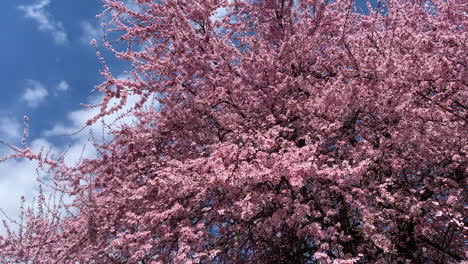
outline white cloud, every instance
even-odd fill
[[[68,125],[61,123],[56,124],[53,128],[44,132],[44,136],[61,136],[73,134],[81,130],[88,120],[99,114],[101,108],[92,108],[88,109],[81,109],[67,113]],[[129,97],[125,106],[116,113],[106,116],[102,119],[78,134],[74,136],[77,137],[88,136],[89,132],[97,133],[101,133],[106,126],[113,124],[115,120],[118,120],[115,125],[131,123],[135,118],[131,116],[126,116],[120,119],[119,116],[125,113],[141,98],[137,95],[129,96]],[[96,104],[102,101],[102,97],[93,97],[88,104]],[[108,107],[109,108],[117,104],[118,100],[112,99]],[[102,121],[107,125],[103,127]]]
[[[88,45],[90,44],[92,40],[98,40],[101,38],[102,34],[102,29],[100,25],[94,25],[91,23],[87,21],[83,21],[81,24],[82,34],[80,38],[80,40],[83,44]]]
[[[44,132],[44,136],[61,136],[73,134],[81,130],[88,120],[98,115],[100,111],[100,108],[85,108],[67,113],[68,125],[61,123],[56,124],[53,128]],[[126,103],[122,109],[110,115],[106,116],[102,119],[75,136],[87,136],[91,130],[94,133],[99,133],[109,125],[114,124],[112,125],[128,124],[135,120],[134,116],[128,115],[122,118],[120,116],[125,113],[139,101],[141,97],[138,95],[129,95]],[[102,96],[94,96],[89,99],[88,105],[94,105],[102,102]],[[119,100],[114,98],[109,102],[108,109],[119,103]],[[117,79],[125,79],[129,77],[126,73],[118,76]],[[146,103],[145,107],[158,107],[151,105],[151,99]],[[104,127],[101,121],[103,121],[105,125]]]
[[[10,219],[18,220],[20,213],[20,201],[22,196],[24,196],[26,200],[25,206],[31,206],[34,198],[38,196],[39,192],[39,188],[37,180],[38,176],[37,172],[38,162],[25,159],[12,159],[0,163],[0,207]],[[38,152],[42,146],[46,149],[52,145],[44,139],[38,139],[30,142],[30,147],[34,152]],[[7,154],[3,145],[0,149],[0,156]],[[5,235],[6,231],[2,226],[0,229],[0,235]],[[5,219],[4,215],[0,213],[0,220]],[[39,172],[39,176],[41,177],[45,176],[44,173]],[[11,226],[12,230],[17,230],[17,226]]]
[[[67,124],[60,123],[43,133],[42,137],[34,140],[29,144],[32,150],[37,153],[41,145],[47,149],[51,145],[54,154],[56,155],[67,150],[65,157],[65,164],[71,166],[77,165],[81,157],[86,158],[94,158],[98,154],[88,140],[90,131],[93,132],[96,140],[100,140],[100,134],[105,128],[100,121],[95,124],[74,135],[68,136],[68,145],[56,146],[52,145],[46,138],[51,137],[65,136],[79,131],[85,125],[87,120],[95,116],[99,113],[99,108],[86,108],[78,110],[72,111],[67,114]],[[20,160],[10,160],[0,163],[0,207],[11,217],[16,219],[19,214],[19,203],[21,195],[25,195],[30,204],[33,198],[38,195],[38,184],[36,180],[37,176],[36,171],[37,163],[22,159]],[[122,114],[127,112],[141,97],[136,96],[129,96],[127,103],[124,108],[117,113],[104,118],[104,123],[108,125],[113,123]],[[113,126],[124,123],[130,123],[136,119],[130,115],[120,119]],[[90,97],[88,104],[96,104],[102,100],[101,96]],[[6,153],[0,145],[0,157]],[[5,230],[0,226],[0,235],[5,234]],[[109,108],[118,101],[111,100]],[[117,78],[123,78],[128,77],[128,75],[122,75]],[[147,107],[156,107],[148,103]],[[5,218],[0,214],[0,220]]]
[[[44,85],[37,81],[33,80],[28,80],[27,83],[27,87],[25,91],[21,97],[21,100],[26,101],[29,106],[34,108],[38,106],[42,103],[43,103],[45,99],[48,95],[48,92]]]
[[[0,117],[0,139],[5,140],[3,141],[9,142],[20,139],[22,136],[22,126],[17,120],[10,117]]]
[[[66,82],[68,81],[63,80],[62,79],[56,87],[57,90],[62,91],[67,91],[70,87],[70,85]]]
[[[24,12],[24,16],[33,20],[38,24],[38,30],[52,34],[52,36],[57,44],[64,44],[68,41],[67,38],[67,33],[66,33],[62,23],[59,21],[55,21],[52,17],[46,10],[47,6],[49,6],[51,2],[50,0],[37,0],[36,4],[26,5],[22,5],[17,7]]]
[[[138,95],[132,95],[128,97],[126,104],[118,111],[101,119],[92,125],[83,129],[83,128],[88,120],[98,115],[100,111],[100,108],[83,108],[78,110],[72,111],[67,114],[67,122],[55,124],[52,128],[43,132],[43,137],[65,136],[69,136],[72,143],[65,157],[66,164],[71,165],[78,161],[85,145],[86,145],[83,156],[87,158],[91,158],[96,156],[96,153],[93,147],[89,144],[88,140],[91,133],[92,133],[96,140],[100,140],[109,131],[108,126],[115,128],[120,125],[125,124],[129,124],[136,120],[132,115],[124,115],[142,98]],[[94,105],[102,102],[102,96],[92,96],[87,103],[89,105]],[[114,98],[109,102],[108,109],[117,104],[120,101]],[[158,105],[152,105],[152,101],[150,99],[144,106],[157,108]],[[119,79],[124,79],[130,76],[124,74],[116,77]]]
[[[21,195],[30,200],[37,195],[37,184],[36,180],[37,176],[36,172],[37,162],[32,162],[28,160],[9,160],[4,162],[0,163],[0,198],[1,204],[0,208],[7,214],[7,216],[14,219],[17,218],[20,212],[19,204]],[[0,219],[4,219],[4,215],[0,215]],[[0,235],[2,234],[3,228],[0,228]]]

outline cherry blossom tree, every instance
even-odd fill
[[[9,263],[350,263],[467,263],[467,228],[466,223],[468,152],[467,24],[466,0],[380,1],[360,12],[353,1],[294,0],[136,0],[132,9],[119,0],[104,0],[105,11],[111,18],[105,26],[108,33],[107,48],[132,66],[131,78],[116,79],[102,59],[104,82],[96,88],[104,95],[102,103],[91,107],[100,107],[100,114],[87,122],[88,126],[124,107],[129,96],[138,95],[141,99],[127,112],[137,121],[111,129],[112,140],[94,143],[99,157],[84,160],[75,167],[66,166],[62,157],[54,158],[43,153],[33,153],[25,143],[6,158],[28,158],[39,161],[42,168],[54,176],[48,184],[56,193],[56,200],[38,196],[37,207],[23,210],[22,221],[7,223],[8,235],[0,239],[0,262]],[[155,94],[161,106],[158,111],[144,105]],[[62,195],[72,197],[71,203],[63,202]],[[10,227],[17,223],[19,231]]]

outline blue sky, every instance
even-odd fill
[[[98,0],[84,0],[80,1],[64,0],[4,0],[0,16],[0,29],[2,33],[0,44],[0,87],[2,94],[0,98],[0,139],[14,145],[19,145],[23,131],[23,116],[29,116],[30,133],[27,144],[34,150],[38,150],[40,146],[52,147],[55,153],[60,153],[70,146],[68,154],[70,164],[78,159],[89,136],[89,129],[75,136],[64,136],[80,129],[87,119],[93,116],[97,111],[83,109],[79,103],[91,103],[99,101],[99,94],[89,92],[104,79],[99,74],[101,66],[90,41],[94,38],[99,40],[101,36],[100,21],[95,17],[102,11],[102,2]],[[10,216],[14,217],[18,214],[19,200],[23,194],[30,202],[37,193],[35,163],[25,160],[10,160],[0,164],[0,207]],[[116,76],[122,75],[127,66],[115,59],[100,44],[98,47],[103,53],[108,64]],[[9,150],[5,147],[0,145],[0,156],[4,156]],[[89,146],[84,154],[93,157],[94,153]],[[4,233],[3,226],[0,225],[0,234]],[[0,213],[0,219],[4,218]]]
[[[89,44],[90,39],[100,37],[99,21],[94,17],[101,11],[101,2],[97,0],[80,1],[54,0],[25,0],[21,1],[9,0],[6,6],[2,7],[2,14],[0,18],[0,26],[3,36],[0,45],[0,67],[1,73],[0,78],[2,91],[0,116],[6,116],[21,121],[24,115],[29,115],[31,122],[31,137],[39,136],[42,131],[64,119],[64,113],[72,109],[79,109],[79,103],[84,103],[89,95],[89,91],[101,80],[99,73],[100,66],[96,57],[94,48]],[[26,94],[29,89],[31,95],[29,101]],[[60,83],[62,89],[57,89]],[[42,88],[47,91],[41,93]]]

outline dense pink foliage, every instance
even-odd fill
[[[467,231],[466,218],[468,165],[467,6],[464,0],[432,1],[385,1],[367,15],[358,14],[349,0],[339,0],[326,4],[321,0],[300,0],[298,6],[291,0],[228,1],[212,0],[136,0],[140,8],[130,10],[118,0],[103,0],[113,19],[106,27],[120,34],[119,42],[128,45],[122,51],[107,43],[118,58],[132,62],[133,76],[130,80],[116,80],[105,65],[103,74],[108,80],[97,88],[104,94],[101,114],[87,123],[93,123],[123,106],[130,95],[137,94],[142,98],[132,111],[138,122],[114,130],[112,141],[95,146],[100,152],[99,158],[84,160],[77,168],[66,167],[62,159],[56,160],[31,152],[27,146],[16,149],[16,156],[39,160],[54,174],[56,190],[74,197],[66,215],[61,202],[49,203],[41,195],[38,210],[25,210],[21,229],[0,239],[0,262],[65,263],[427,263],[458,263],[467,259]],[[160,112],[142,107],[147,98],[159,94]],[[230,14],[219,20],[209,19],[221,7]],[[122,104],[112,109],[107,104],[112,98],[120,98]]]

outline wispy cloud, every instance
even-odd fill
[[[48,92],[44,85],[37,81],[33,80],[28,80],[27,83],[27,87],[25,91],[21,97],[21,100],[25,101],[29,106],[34,108],[38,106],[46,100],[44,99],[48,96]]]
[[[70,134],[74,134],[74,137],[87,137],[88,133],[91,131],[99,133],[110,125],[114,128],[122,124],[129,124],[136,120],[133,115],[125,115],[141,98],[139,95],[132,94],[134,95],[129,95],[126,104],[119,111],[101,118],[100,122],[96,122],[81,133],[75,135],[75,133],[81,130],[88,120],[99,114],[101,108],[85,108],[69,112],[67,115],[67,124],[59,123],[55,124],[53,128],[44,132],[43,135],[47,137],[56,136],[62,136]],[[152,98],[147,101],[144,106],[148,108],[159,109],[159,103]],[[93,105],[102,102],[102,96],[92,96],[86,104]],[[118,104],[120,100],[114,98],[109,102],[108,109]],[[122,74],[117,76],[118,79],[129,79],[129,74]]]
[[[60,91],[66,91],[70,89],[70,86],[66,80],[61,80],[57,86],[56,87],[57,90]]]
[[[0,139],[4,140],[8,142],[15,140],[20,139],[22,134],[22,124],[17,120],[10,117],[9,117],[3,116],[5,117],[0,117]]]
[[[44,132],[44,136],[48,137],[53,136],[62,136],[77,133],[85,125],[88,120],[99,114],[100,110],[99,108],[85,108],[69,112],[67,115],[67,125],[60,123],[55,124],[53,128]],[[74,135],[73,138],[88,137],[90,131],[100,133],[108,125],[113,124],[117,126],[121,124],[129,124],[136,119],[131,115],[123,117],[120,116],[124,114],[136,103],[140,100],[140,96],[136,95],[131,95],[128,99],[127,104],[120,110],[115,113],[105,117],[98,122],[89,127],[81,133]],[[88,104],[96,104],[102,101],[102,96],[96,96],[91,98]],[[109,107],[115,106],[118,102],[118,100],[112,99]],[[102,122],[104,122],[105,126]]]
[[[12,159],[0,163],[0,207],[9,219],[19,220],[20,210],[20,202],[22,196],[27,200],[25,206],[31,206],[34,198],[37,197],[39,188],[37,181],[38,176],[42,177],[46,176],[43,172],[38,175],[37,172],[38,162],[25,159]],[[40,138],[31,142],[29,145],[34,152],[38,152],[42,146],[46,150],[53,145],[44,139]],[[8,152],[4,146],[0,146],[0,157],[4,157]],[[4,228],[0,228],[0,235],[6,235],[6,231]],[[0,212],[0,221],[7,218]],[[18,227],[14,225],[10,226],[14,232]]]
[[[81,24],[82,34],[80,38],[80,40],[83,44],[88,45],[89,45],[94,38],[94,40],[98,40],[101,38],[102,34],[102,30],[100,25],[94,25],[88,21],[83,21]]]
[[[64,44],[68,41],[66,33],[62,23],[59,21],[55,21],[51,15],[47,12],[46,8],[50,5],[51,1],[49,0],[37,0],[36,4],[26,5],[20,5],[18,8],[24,12],[24,16],[33,20],[38,24],[38,30],[52,34],[54,41],[58,44]]]

